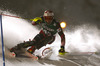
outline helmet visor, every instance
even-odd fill
[[[52,22],[53,18],[52,16],[44,16],[45,21],[49,24]]]

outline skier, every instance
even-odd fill
[[[32,54],[34,53],[35,49],[39,49],[47,44],[51,44],[55,39],[55,35],[57,32],[60,36],[61,38],[61,47],[59,51],[60,54],[64,54],[65,52],[65,36],[63,32],[61,27],[60,26],[59,22],[57,22],[54,18],[54,14],[51,10],[47,10],[45,11],[43,16],[34,18],[32,22],[33,25],[39,25],[39,23],[42,27],[41,32],[40,30],[39,34],[36,35],[32,41],[28,41],[23,43],[21,43],[14,47],[9,51],[14,52],[15,52],[15,51],[20,49],[21,48],[25,48],[30,47],[27,51]]]

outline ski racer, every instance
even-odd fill
[[[60,26],[59,22],[57,22],[54,18],[54,14],[51,10],[47,10],[45,11],[43,16],[34,18],[32,22],[33,25],[41,25],[42,27],[41,32],[40,30],[39,34],[36,35],[32,41],[28,41],[23,43],[21,43],[14,47],[9,51],[14,52],[17,50],[18,50],[23,47],[24,48],[30,47],[27,51],[32,54],[33,54],[36,49],[39,49],[47,44],[51,44],[55,39],[55,34],[58,33],[60,35],[61,39],[61,47],[59,51],[59,54],[64,54],[65,52],[65,36],[61,27]]]

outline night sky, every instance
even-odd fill
[[[11,12],[12,13],[16,14],[22,17],[23,18],[27,18],[31,19],[36,17],[39,16],[43,15],[43,12],[48,9],[52,10],[55,14],[55,18],[60,22],[63,21],[67,22],[68,26],[75,26],[85,24],[96,25],[100,30],[100,0],[0,0],[0,9],[6,11],[6,10]]]

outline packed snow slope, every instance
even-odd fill
[[[32,65],[37,66],[62,66],[60,65],[67,66],[77,66],[77,64],[84,65],[82,66],[87,66],[91,65],[94,66],[98,66],[100,65],[99,60],[100,60],[100,56],[99,54],[83,55],[70,55],[66,57],[62,60],[61,61],[59,56],[58,58],[58,51],[60,47],[61,43],[60,40],[60,38],[57,33],[56,37],[57,35],[56,39],[52,45],[49,45],[45,46],[39,50],[35,50],[37,51],[34,53],[41,55],[41,51],[46,47],[50,46],[53,47],[53,53],[49,59],[50,60],[44,59],[46,60],[34,61],[31,59],[19,59],[13,58],[15,59],[9,58],[7,56],[6,61],[6,66],[34,66]],[[100,43],[99,41],[100,37],[100,30],[95,26],[91,25],[87,24],[89,25],[83,25],[74,27],[74,29],[73,30],[65,29],[64,32],[66,39],[65,51],[66,50],[68,52],[74,53],[79,52],[96,52],[100,51],[100,47],[99,49]],[[4,41],[5,49],[8,48],[10,48],[24,41],[29,41],[27,40],[32,39],[36,36],[35,35],[39,33],[39,30],[34,26],[30,23],[23,19],[21,19],[13,17],[3,16],[2,19],[3,25]],[[1,45],[3,44],[0,44],[0,66],[4,65],[2,63],[2,47]],[[10,13],[9,13],[5,13],[7,14],[15,16],[18,16]],[[6,56],[8,55],[5,52]]]

